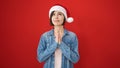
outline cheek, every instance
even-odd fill
[[[64,19],[62,19],[61,21],[63,24]]]
[[[62,17],[61,19],[62,23],[64,21],[64,17]]]

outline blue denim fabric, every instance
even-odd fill
[[[54,68],[54,61],[55,63],[54,58],[54,53],[57,47],[61,49],[62,53],[62,68],[74,68],[73,63],[79,62],[78,61],[80,58],[80,56],[78,52],[78,40],[76,35],[74,35],[76,34],[72,32],[65,29],[64,30],[64,34],[62,40],[63,41],[59,44],[55,41],[54,32],[53,28],[52,30],[49,31],[44,33],[41,37],[39,43],[37,51],[37,58],[39,62],[45,62],[44,67],[45,68]]]

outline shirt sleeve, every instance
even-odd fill
[[[37,58],[39,62],[42,62],[49,58],[52,54],[53,54],[57,47],[57,43],[53,40],[53,43],[51,44],[46,43],[45,41],[45,37],[43,36],[42,36],[39,42],[39,44],[37,50]],[[48,46],[46,48],[46,45],[50,45]]]
[[[69,60],[74,63],[78,62],[78,61],[80,57],[78,51],[78,41],[76,36],[72,39],[72,43],[70,44],[66,44],[62,41],[60,45],[59,46],[64,56]],[[69,45],[71,46],[68,46]]]

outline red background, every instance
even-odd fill
[[[119,0],[68,0],[19,0],[0,0],[0,51],[0,68],[42,68],[43,64],[44,63],[39,63],[36,58],[36,52],[38,45],[39,39],[41,35],[42,34],[52,28],[49,24],[48,12],[51,6],[55,4],[60,4],[66,7],[68,10],[71,16],[74,17],[74,22],[71,24],[66,23],[65,27],[69,30],[70,30],[76,33],[78,37],[79,41],[79,52],[81,56],[80,60],[79,62],[75,64],[75,68],[120,68],[120,17],[120,11]]]

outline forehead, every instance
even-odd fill
[[[64,14],[62,12],[58,11],[54,11],[54,13],[59,13]]]

